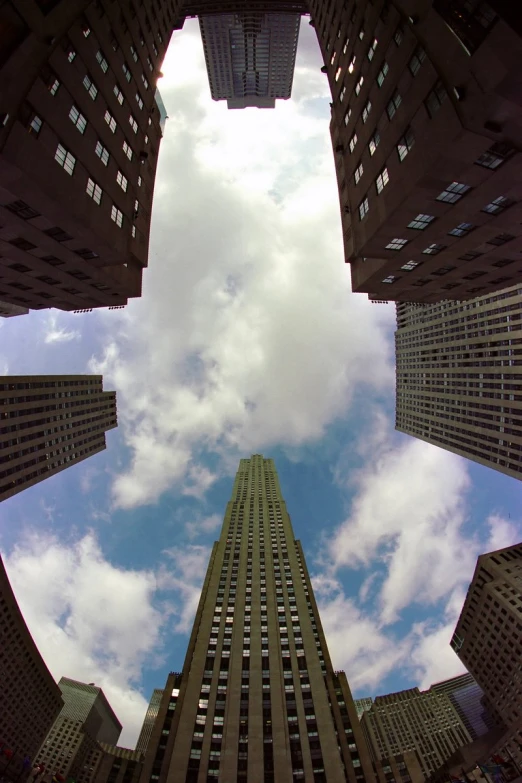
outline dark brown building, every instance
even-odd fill
[[[436,302],[443,299],[466,299],[505,287],[521,278],[522,270],[521,188],[522,174],[522,109],[519,84],[521,38],[482,0],[379,0],[369,3],[310,1],[310,7],[332,92],[331,130],[340,196],[345,256],[351,267],[353,290],[381,300]]]
[[[25,757],[33,764],[38,750],[63,705],[60,689],[45,664],[30,634],[18,605],[0,556],[0,676],[2,685],[0,689],[0,735],[4,748],[13,753],[12,759],[2,755],[2,777],[15,780],[23,774]],[[25,773],[29,772],[31,767],[25,766]]]
[[[374,783],[375,776],[345,674],[333,671],[301,544],[296,540],[281,492],[273,460],[256,455],[241,461],[219,540],[214,544],[182,672],[169,674],[148,748],[140,783],[201,783],[211,781],[244,781],[250,783],[283,783],[300,780],[310,783]]]
[[[0,300],[32,309],[53,308],[72,310],[125,304],[128,298],[140,296],[143,269],[147,266],[151,207],[161,131],[161,110],[155,99],[156,83],[174,23],[174,2],[127,2],[72,0],[6,0],[0,7],[0,272]]]
[[[501,718],[508,731],[503,743],[510,751],[518,763],[522,765],[522,672],[520,664],[522,659],[522,543],[480,556],[451,643],[452,648],[483,690],[490,704]]]
[[[103,391],[103,377],[98,375],[59,376],[0,376],[0,502],[56,473],[106,448],[105,432],[117,426],[116,392]]]

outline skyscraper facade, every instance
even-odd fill
[[[257,455],[241,460],[227,508],[219,541],[214,544],[182,672],[169,675],[147,753],[141,783],[235,781],[286,783],[293,780],[335,783],[373,783],[374,774],[345,675],[333,671],[300,541],[296,540],[281,492],[273,460]]]
[[[404,432],[517,478],[522,476],[522,376],[520,372],[522,361],[522,287],[515,286],[496,293],[460,303],[449,301],[423,306],[401,303],[397,305],[396,358],[396,429]]]
[[[434,692],[447,694],[469,733],[472,740],[484,735],[495,725],[488,710],[484,693],[471,674],[467,673],[435,684],[430,687]]]
[[[433,686],[425,691],[413,688],[398,692],[376,697],[371,709],[364,712],[361,723],[365,737],[375,759],[384,759],[393,757],[406,751],[416,752],[423,773],[426,778],[447,760],[455,750],[472,740],[464,723],[447,694]]]
[[[373,698],[369,697],[365,697],[363,698],[355,699],[354,702],[358,717],[361,718],[364,712],[372,707],[373,703]]]
[[[63,705],[60,689],[49,671],[38,650],[27,627],[10,584],[3,562],[0,556],[0,674],[2,685],[0,689],[0,734],[4,751],[12,752],[12,757],[3,759],[2,770],[9,764],[9,775],[14,779],[23,774],[25,757],[34,762],[37,752]]]
[[[274,108],[276,99],[290,99],[298,39],[300,20],[299,13],[264,13],[254,11],[237,13],[205,15],[199,17],[201,33],[212,99],[217,100],[227,100],[228,109],[252,107],[263,108]]]
[[[0,47],[0,170],[2,185],[0,189],[0,300],[22,307],[72,310],[125,304],[128,298],[141,295],[142,270],[147,266],[150,220],[156,167],[161,135],[160,113],[155,98],[156,83],[175,20],[176,2],[134,4],[107,0],[39,0],[27,4],[8,0],[0,9],[2,36]]]
[[[508,731],[506,742],[518,762],[522,763],[522,673],[519,665],[522,660],[522,589],[522,543],[480,556],[451,643],[452,648],[483,690],[492,706],[501,718]]]
[[[519,183],[522,169],[520,117],[522,110],[518,96],[517,69],[521,38],[486,2],[464,0],[415,2],[379,0],[369,3],[311,0],[309,4],[332,94],[331,130],[340,199],[345,259],[350,263],[353,289],[381,300],[435,302],[445,299],[462,300],[503,288],[519,279],[522,269],[522,239]]]
[[[155,721],[157,717],[163,694],[163,689],[154,689],[154,690],[149,703],[141,730],[136,745],[136,750],[140,753],[145,754],[149,743]]]
[[[116,392],[103,391],[103,377],[98,375],[58,376],[0,376],[0,501],[6,499],[54,474],[106,448],[105,432],[117,426],[116,407]]]
[[[104,742],[114,745],[118,740],[122,727],[102,690],[93,683],[86,684],[63,676],[59,683],[64,705],[37,754],[37,763],[45,765],[46,770],[59,773],[64,777],[69,777],[80,783],[89,783],[93,770],[85,762],[93,757],[93,751],[100,757],[101,751],[97,743]]]

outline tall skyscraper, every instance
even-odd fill
[[[3,757],[2,773],[9,763],[9,777],[15,779],[23,774],[25,756],[33,763],[37,752],[63,705],[60,689],[49,671],[38,650],[27,627],[10,584],[3,562],[0,556],[0,676],[2,684],[0,690],[0,734],[4,751],[13,754],[10,758]]]
[[[157,717],[163,694],[163,689],[154,689],[146,713],[141,731],[136,744],[136,751],[145,754],[149,743],[155,721]]]
[[[71,310],[126,304],[128,297],[140,296],[142,272],[147,265],[151,209],[157,160],[162,133],[155,90],[160,68],[175,22],[175,4],[171,2],[131,4],[109,0],[38,0],[29,4],[8,0],[0,8],[0,82],[3,87],[0,102],[0,169],[2,184],[0,191],[0,300],[30,309],[55,308]]]
[[[4,500],[50,476],[106,448],[105,432],[117,426],[116,409],[116,392],[103,391],[103,378],[99,375],[66,375],[62,376],[0,376],[0,501]]]
[[[93,752],[101,753],[98,743],[104,742],[115,746],[120,734],[122,726],[101,689],[92,683],[88,684],[62,677],[59,684],[64,704],[62,709],[40,749],[37,756],[37,763],[45,765],[46,770],[51,770],[81,783],[89,783],[92,771],[86,764],[87,759],[92,758]]]
[[[227,100],[228,109],[239,109],[248,107],[274,108],[276,99],[289,99],[291,92],[301,15],[293,13],[265,13],[253,11],[237,13],[205,15],[200,16],[200,27],[212,99],[217,100]]]
[[[350,263],[353,289],[381,300],[436,302],[445,299],[462,300],[503,288],[519,279],[522,272],[521,204],[518,187],[522,169],[520,120],[522,116],[516,70],[520,47],[520,35],[485,2],[464,0],[415,2],[379,0],[371,3],[310,1],[309,6],[318,37],[332,96],[331,130],[340,199],[345,258]]]
[[[402,303],[397,305],[396,358],[396,429],[404,432],[517,478],[522,477],[522,378],[520,367],[522,353],[519,344],[522,337],[522,287],[518,286],[462,303],[446,301],[439,304],[422,306]]]
[[[362,697],[364,698],[355,699],[354,703],[359,719],[361,718],[365,711],[371,708],[373,704],[373,698],[369,697]]]
[[[472,740],[484,735],[495,725],[488,710],[484,693],[471,674],[467,673],[435,684],[430,687],[435,693],[446,693],[469,733]]]
[[[345,675],[333,670],[300,542],[296,540],[281,492],[273,460],[254,455],[240,461],[219,541],[214,544],[182,672],[169,675],[145,761],[141,783],[235,781],[287,783],[293,780],[335,783],[374,783],[374,774]]]
[[[361,719],[361,725],[368,744],[375,759],[386,759],[408,751],[416,751],[423,774],[427,778],[447,760],[455,750],[472,740],[464,723],[449,697],[440,687],[433,686],[429,689],[423,692],[416,688],[376,697],[370,710],[365,711]]]
[[[522,673],[520,665],[522,658],[522,543],[480,556],[451,643],[453,649],[480,686],[507,728],[505,742],[518,763],[522,763]]]

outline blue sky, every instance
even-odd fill
[[[394,431],[393,306],[373,304],[350,292],[349,271],[343,260],[335,176],[329,137],[329,94],[312,28],[303,22],[292,100],[270,111],[227,112],[226,105],[210,100],[197,24],[192,21],[175,34],[162,70],[161,90],[169,115],[160,156],[154,207],[149,269],[145,272],[143,295],[124,310],[74,314],[48,310],[0,323],[0,367],[8,374],[104,372],[105,388],[118,390],[119,427],[107,434],[107,450],[2,504],[0,543],[15,591],[32,633],[53,673],[101,683],[124,725],[121,743],[133,746],[153,687],[162,687],[168,671],[180,669],[212,542],[217,536],[239,458],[258,451],[274,458],[297,538],[301,539],[312,574],[334,665],[346,671],[355,695],[373,695],[415,685],[424,686],[462,670],[448,643],[479,553],[520,541],[520,483]]]

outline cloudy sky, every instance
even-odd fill
[[[520,483],[394,431],[393,308],[350,293],[349,270],[343,262],[338,205],[329,133],[329,95],[313,31],[303,20],[292,99],[271,111],[231,111],[210,99],[197,23],[191,22],[173,36],[160,87],[169,115],[160,155],[154,205],[150,265],[144,276],[143,296],[123,310],[76,315],[52,311],[6,320],[0,325],[0,367],[9,374],[103,372],[106,388],[118,390],[119,428],[109,433],[107,451],[3,503],[0,514],[0,543],[12,584],[35,640],[56,679],[63,675],[102,685],[124,726],[120,744],[133,747],[153,688],[162,686],[169,670],[180,670],[212,542],[217,535],[239,457],[261,452],[275,458],[294,528],[307,554],[335,667],[345,669],[356,697],[432,683],[462,670],[448,643],[479,553],[521,540]]]

